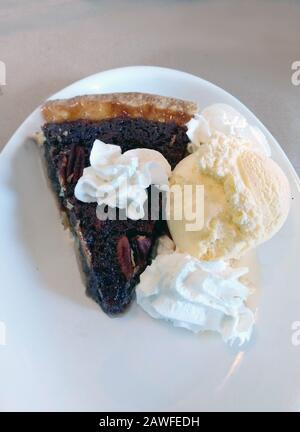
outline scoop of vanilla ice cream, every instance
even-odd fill
[[[208,260],[238,258],[245,252],[270,238],[280,229],[288,215],[290,204],[290,192],[288,180],[278,165],[271,159],[256,151],[251,151],[241,138],[215,133],[206,144],[202,145],[199,150],[182,160],[176,167],[170,179],[170,190],[168,200],[168,224],[170,232],[178,250],[203,260]],[[172,189],[173,185],[180,186],[184,191],[184,186],[189,184],[204,185],[204,220],[203,227],[197,231],[190,231],[186,228],[191,222],[184,213],[182,220],[177,220],[174,216],[174,209],[180,204],[173,196]]]
[[[265,158],[261,155],[248,151],[240,155],[239,160],[239,170],[243,179],[245,186],[249,189],[255,200],[257,205],[260,209],[262,215],[263,235],[260,243],[269,239],[278,232],[284,223],[289,213],[291,201],[291,196],[289,183],[286,176],[276,162],[269,158]]]

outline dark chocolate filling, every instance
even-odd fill
[[[96,203],[89,204],[78,201],[74,196],[75,185],[82,174],[83,168],[89,165],[89,156],[94,140],[98,138],[107,143],[117,144],[122,148],[122,152],[136,148],[148,148],[160,151],[169,162],[172,168],[184,157],[188,141],[185,127],[179,126],[175,123],[166,123],[150,121],[140,118],[116,118],[97,122],[79,121],[60,123],[50,123],[43,126],[43,131],[46,138],[44,145],[44,153],[49,177],[62,209],[66,214],[75,237],[82,239],[79,249],[83,268],[86,278],[87,294],[95,300],[107,314],[113,315],[123,312],[134,296],[134,287],[139,281],[140,274],[150,262],[151,250],[157,237],[166,231],[166,222],[160,219],[156,220],[119,220],[110,220],[100,221],[96,215]]]

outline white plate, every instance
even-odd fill
[[[195,76],[172,70],[150,67],[129,67],[96,74],[66,88],[54,96],[63,98],[79,94],[121,91],[141,91],[194,100],[203,106],[216,102],[229,103],[238,109],[254,124],[262,128],[271,145],[274,159],[281,165],[290,180],[293,197],[291,213],[284,227],[276,237],[259,248],[256,255],[257,268],[251,277],[258,280],[261,291],[258,301],[259,313],[255,333],[250,344],[242,350],[226,346],[219,337],[208,335],[197,336],[152,319],[134,304],[127,315],[118,319],[108,318],[85,294],[72,247],[68,242],[60,222],[54,199],[49,191],[41,169],[38,151],[28,137],[40,127],[41,121],[38,110],[34,111],[12,137],[0,157],[0,320],[6,325],[6,345],[0,346],[0,410],[254,410],[300,410],[300,347],[293,344],[291,327],[294,321],[300,321],[300,224],[299,179],[277,142],[249,110],[225,91]]]

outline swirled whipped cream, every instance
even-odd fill
[[[188,147],[189,152],[192,153],[198,150],[201,144],[208,142],[216,132],[223,134],[227,137],[234,137],[240,139],[243,144],[247,146],[250,150],[259,152],[266,156],[271,157],[271,152],[270,147],[264,135],[259,128],[256,127],[249,124],[245,117],[232,107],[226,104],[218,103],[209,106],[200,113],[196,114],[187,124],[188,129],[187,134],[191,142]]]
[[[173,253],[158,255],[140,277],[140,282],[136,289],[137,303],[153,318],[167,320],[177,327],[183,327],[194,332],[211,331],[219,332],[225,342],[232,343],[237,340],[240,345],[249,340],[251,335],[254,322],[254,314],[245,304],[251,290],[239,278],[248,272],[248,268],[232,268],[224,261],[201,261],[187,254]]]
[[[150,185],[154,185],[161,189],[167,188],[168,183],[168,179],[171,173],[171,168],[168,162],[160,152],[154,150],[141,148],[127,151],[122,154],[120,145],[107,144],[99,140],[95,140],[90,155],[90,166],[84,169],[83,174],[77,183],[75,189],[75,196],[78,200],[89,203],[92,202],[97,202],[98,206],[105,205],[114,208],[125,209],[128,218],[135,220],[143,218],[145,214],[144,209],[144,204],[147,199],[147,194],[146,190]]]

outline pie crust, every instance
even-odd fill
[[[42,113],[46,123],[82,120],[97,121],[123,116],[135,118],[140,117],[149,120],[165,122],[174,122],[182,126],[189,121],[198,110],[198,106],[196,103],[168,97],[136,92],[129,93],[118,93],[95,95],[89,95],[79,96],[69,99],[64,99],[52,100],[45,103],[42,108]]]

